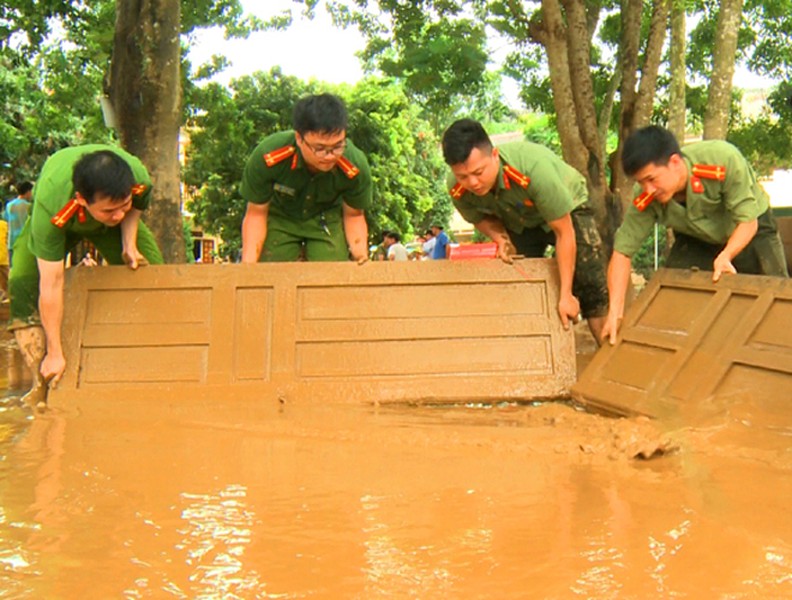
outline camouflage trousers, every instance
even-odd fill
[[[592,210],[588,202],[573,210],[570,215],[575,230],[577,251],[572,293],[580,300],[581,311],[584,318],[606,316],[609,302],[607,284],[605,252]],[[555,236],[552,230],[546,232],[543,227],[525,228],[521,234],[509,230],[510,238],[518,253],[531,258],[544,257],[548,246],[555,246]]]

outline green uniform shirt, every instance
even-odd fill
[[[496,216],[508,230],[521,234],[525,228],[541,227],[546,231],[550,230],[547,223],[562,217],[587,201],[587,186],[583,176],[551,151],[543,146],[531,142],[519,141],[504,144],[498,147],[500,166],[494,190],[482,197],[465,190],[460,198],[453,198],[453,203],[463,218],[474,225],[488,216]],[[504,165],[509,165],[531,180],[528,187],[524,188],[510,179],[508,190],[504,178]],[[453,187],[456,181],[452,173],[448,180],[449,187]]]
[[[133,196],[132,207],[142,210],[148,207],[151,196],[151,180],[143,164],[134,156],[119,148],[107,145],[96,144],[66,148],[55,153],[46,161],[34,188],[34,199],[30,220],[30,233],[28,244],[30,250],[36,257],[50,261],[58,261],[63,259],[69,249],[78,241],[109,228],[97,221],[85,210],[85,223],[80,223],[76,213],[63,227],[58,227],[50,221],[75,195],[72,183],[73,167],[83,155],[102,150],[109,150],[122,157],[132,170],[135,184],[145,186],[145,190]]]
[[[665,204],[653,200],[642,213],[632,204],[628,207],[622,224],[615,234],[614,249],[627,256],[634,255],[651,232],[655,223],[660,223],[675,230],[714,245],[725,244],[738,223],[754,220],[769,209],[769,199],[757,180],[752,168],[737,148],[726,141],[714,140],[700,142],[684,147],[682,155],[688,170],[688,179],[684,203],[674,198]],[[692,166],[698,164],[725,167],[725,179],[721,181],[700,176],[696,178],[691,174]],[[641,193],[640,186],[636,186],[636,196]]]
[[[341,200],[351,207],[365,210],[370,205],[372,197],[372,180],[368,162],[364,154],[348,139],[343,156],[360,171],[352,177],[348,177],[338,165],[330,171],[314,173],[309,171],[299,149],[296,145],[295,132],[287,131],[268,136],[253,151],[246,164],[240,189],[242,197],[248,202],[258,204],[270,204],[270,214],[303,221],[329,209],[341,209]],[[264,158],[268,153],[290,146],[296,148],[293,154],[271,166],[267,166]]]

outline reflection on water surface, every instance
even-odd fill
[[[272,406],[265,400],[197,406],[143,403],[104,410],[53,410],[35,420],[12,399],[0,406],[0,598],[62,599],[149,598],[759,598],[792,596],[792,525],[786,505],[792,491],[788,412],[763,413],[760,399],[747,398],[666,424],[612,419],[586,414],[564,405],[370,406]],[[631,457],[657,447],[676,450],[647,461]]]

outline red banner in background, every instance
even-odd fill
[[[478,258],[495,258],[497,254],[497,245],[494,241],[487,243],[463,244],[451,247],[449,258],[453,260],[460,260]]]

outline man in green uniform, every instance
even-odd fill
[[[442,141],[444,157],[453,174],[448,181],[454,205],[465,219],[498,244],[498,257],[509,262],[515,253],[530,257],[543,257],[548,245],[554,245],[560,278],[560,297],[557,309],[564,328],[581,317],[587,318],[590,330],[598,342],[601,338],[601,330],[608,307],[604,251],[588,199],[586,182],[583,176],[545,147],[529,142],[511,142],[495,148],[480,123],[464,118],[456,122],[445,132]]]
[[[35,186],[32,212],[14,247],[9,285],[11,300],[9,329],[13,330],[24,359],[34,374],[34,385],[23,400],[39,407],[46,401],[47,382],[54,386],[63,374],[66,364],[61,345],[61,325],[64,307],[64,259],[71,248],[83,239],[90,240],[109,264],[127,264],[132,270],[143,264],[164,262],[150,230],[140,220],[141,212],[150,204],[151,180],[140,160],[120,149],[104,145],[88,145],[59,150],[46,161]]]
[[[295,106],[293,117],[294,130],[270,135],[257,146],[246,163],[240,190],[248,205],[242,226],[242,262],[249,263],[260,261],[295,261],[303,254],[308,261],[346,261],[351,257],[361,263],[368,259],[368,229],[364,214],[372,199],[372,181],[367,158],[346,136],[348,118],[345,106],[339,97],[328,94],[302,98]]]
[[[632,133],[625,142],[621,164],[627,175],[635,179],[641,192],[627,210],[623,223],[616,233],[613,252],[608,269],[608,281],[611,303],[603,334],[614,344],[622,316],[631,269],[631,258],[658,222],[673,229],[675,240],[666,262],[668,268],[696,268],[713,271],[712,282],[717,282],[722,274],[738,272],[786,277],[788,273],[782,245],[767,195],[759,184],[751,167],[736,147],[722,140],[703,141],[686,146],[683,152],[672,133],[660,127],[648,126]]]

